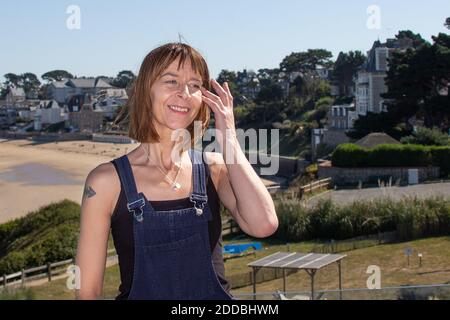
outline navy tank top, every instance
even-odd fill
[[[111,229],[113,240],[119,259],[119,265],[121,282],[116,300],[123,300],[127,299],[131,289],[133,279],[134,259],[133,216],[129,212],[126,206],[127,201],[123,187],[121,183],[121,190],[114,210],[111,217]],[[208,202],[213,218],[208,223],[211,251],[213,263],[219,280],[223,288],[229,293],[231,287],[229,282],[225,277],[225,272],[222,251],[222,225],[220,213],[220,201],[213,183],[210,176],[208,165],[205,165],[207,177],[207,190]],[[188,197],[180,199],[165,201],[150,201],[153,208],[157,211],[176,210],[193,206]],[[116,163],[111,161],[117,171]]]

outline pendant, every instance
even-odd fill
[[[196,215],[198,216],[202,215],[203,211],[201,208],[195,208],[196,210]]]
[[[172,187],[174,191],[178,191],[181,187],[180,183],[177,182],[173,184]]]

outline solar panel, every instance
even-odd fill
[[[278,252],[263,258],[247,264],[248,266],[253,267],[279,268],[292,269],[320,269],[328,265],[343,259],[347,255],[333,254],[302,253],[292,252]]]

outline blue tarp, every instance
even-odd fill
[[[261,243],[257,242],[252,242],[254,243],[233,244],[225,245],[223,248],[223,253],[230,254],[239,254],[245,251],[250,248],[252,248],[255,250],[259,250],[263,249]]]

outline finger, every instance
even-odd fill
[[[202,97],[204,102],[208,105],[215,115],[219,110],[219,107],[217,103],[209,98],[203,95]]]
[[[212,79],[211,82],[216,92],[220,97],[221,98],[224,105],[227,106],[229,105],[229,102],[227,94],[223,87],[214,79]]]
[[[231,106],[233,103],[233,97],[231,93],[231,91],[229,87],[228,82],[225,82],[225,87],[229,100]]]
[[[208,90],[203,87],[201,87],[201,90],[204,95],[215,102],[219,105],[223,105],[223,103],[220,97],[212,93]]]

